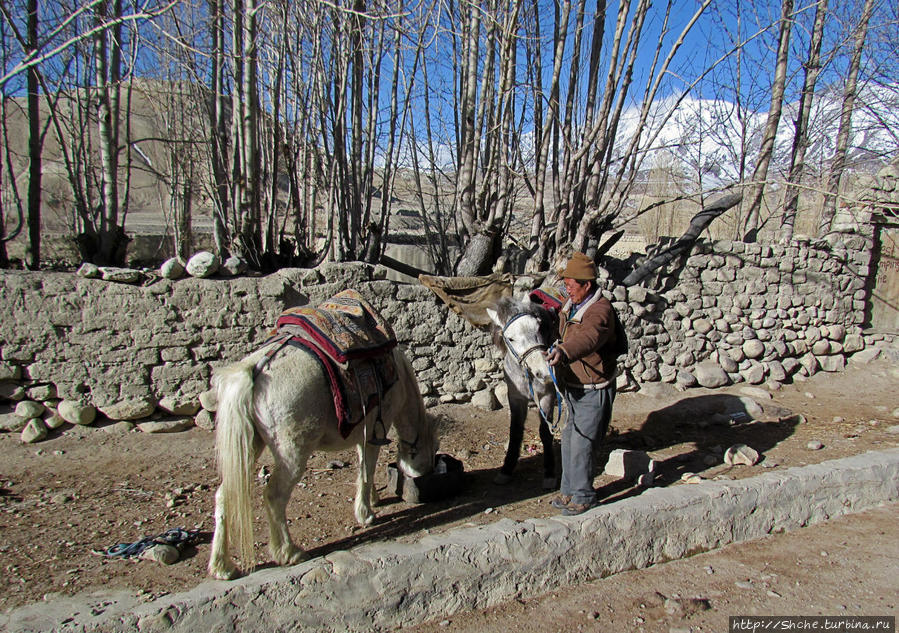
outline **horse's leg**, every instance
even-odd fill
[[[556,394],[552,391],[540,396],[539,405],[543,415],[540,416],[539,433],[543,449],[544,467],[543,489],[548,490],[555,489],[558,485],[556,470],[554,449],[553,444],[554,440],[552,432],[547,421],[551,419],[554,414],[554,408],[556,404]],[[561,423],[561,420],[557,420],[556,423]]]
[[[378,496],[373,482],[376,464],[379,456],[380,447],[367,442],[357,443],[357,452],[359,460],[359,472],[357,480],[357,489],[354,507],[355,518],[360,525],[366,526],[371,524],[375,517],[372,507],[377,504]]]
[[[223,501],[224,490],[219,485],[215,497],[214,520],[215,524],[208,568],[209,574],[218,579],[231,580],[237,575],[237,570],[229,553],[227,526]]]
[[[528,402],[510,390],[509,395],[510,419],[509,439],[506,454],[503,465],[494,479],[494,483],[502,485],[509,483],[512,478],[512,474],[518,462],[524,435],[525,422],[527,414]]]
[[[229,528],[225,512],[225,491],[223,485],[219,485],[215,495],[214,526],[213,538],[208,566],[209,574],[218,579],[230,580],[238,576],[238,571],[229,553]],[[254,434],[252,442],[252,458],[255,463],[265,446],[259,434]],[[243,563],[249,568],[253,566],[250,560]]]
[[[302,455],[300,464],[295,468],[289,468],[276,456],[273,471],[264,491],[264,496],[270,532],[269,551],[275,562],[280,565],[293,565],[308,559],[308,554],[292,542],[286,520],[286,507],[295,486],[304,471],[308,455]]]

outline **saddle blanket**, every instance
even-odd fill
[[[350,361],[386,355],[397,343],[395,333],[390,325],[356,290],[347,289],[314,307],[304,306],[291,308],[282,313],[276,321],[275,333],[289,332],[312,343],[338,365],[344,366]]]
[[[380,407],[382,395],[397,381],[398,372],[391,352],[398,342],[390,324],[355,290],[347,289],[314,307],[306,306],[290,308],[280,315],[266,345],[272,344],[264,359],[266,363],[286,345],[303,348],[317,358],[325,371],[331,390],[340,433],[345,438],[373,407]]]
[[[540,304],[545,308],[553,312],[557,315],[568,298],[566,293],[562,290],[554,286],[542,286],[531,291],[529,295],[532,302]]]

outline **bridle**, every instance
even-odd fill
[[[503,341],[506,347],[525,374],[528,384],[530,396],[542,418],[550,427],[554,434],[557,429],[557,422],[553,421],[553,412],[549,416],[545,415],[533,389],[533,376],[526,363],[528,356],[537,351],[547,351],[547,346],[538,342],[519,354],[513,347],[506,333],[509,327],[517,320],[523,317],[530,316],[537,319],[536,315],[521,312],[512,316],[502,329],[501,333]],[[549,371],[555,389],[558,413],[557,414],[558,421],[561,421],[562,413],[562,397],[553,368],[550,364]]]
[[[543,351],[547,350],[547,346],[541,343],[535,344],[520,354],[513,348],[506,332],[511,325],[518,319],[528,316],[535,316],[522,312],[511,317],[502,330],[502,337],[507,349],[509,350],[517,362],[527,371],[525,364],[527,357],[536,351]]]

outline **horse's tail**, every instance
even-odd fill
[[[226,536],[225,549],[230,543],[237,552],[245,568],[253,568],[255,562],[251,501],[252,471],[255,461],[254,446],[253,363],[240,362],[216,372],[214,380],[218,395],[218,404],[216,422],[216,459],[222,481],[219,495]]]

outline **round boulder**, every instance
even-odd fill
[[[221,263],[218,257],[213,253],[206,251],[201,251],[192,256],[187,263],[186,268],[186,272],[193,277],[202,278],[206,278],[212,276],[219,270]]]

